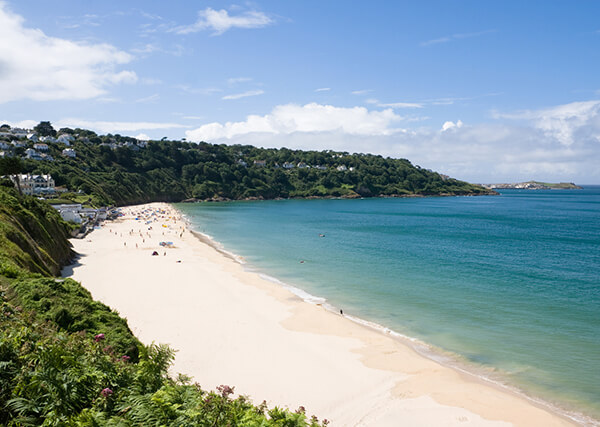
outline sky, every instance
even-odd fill
[[[410,160],[414,164],[472,182],[487,183],[538,180],[600,185],[600,2],[591,0],[515,1],[365,1],[269,0],[246,2],[196,1],[37,0],[0,0],[0,122],[29,128],[46,119],[57,128],[68,126],[147,139],[181,139],[217,143],[370,153]]]

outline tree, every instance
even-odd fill
[[[19,193],[22,194],[22,191],[20,185],[20,181],[19,176],[23,169],[23,163],[21,159],[17,157],[6,157],[4,158],[0,158],[0,175],[8,175],[13,177],[13,179],[17,186]]]
[[[39,135],[42,136],[50,136],[55,137],[56,135],[56,130],[54,129],[49,121],[42,121],[32,129]]]
[[[0,130],[6,131],[4,130],[10,130],[11,128],[11,126],[7,124],[3,124],[0,126]]]

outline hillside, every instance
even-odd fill
[[[4,180],[0,186],[0,425],[12,427],[46,425],[98,426],[102,425],[143,426],[153,425],[312,426],[326,425],[308,417],[302,408],[295,412],[253,405],[244,397],[232,398],[233,388],[222,384],[215,392],[207,392],[183,377],[173,378],[167,373],[175,354],[169,347],[158,345],[144,346],[133,336],[125,320],[105,305],[93,300],[89,292],[74,280],[52,278],[73,255],[68,241],[69,229],[55,210],[35,197],[19,195],[10,182]]]
[[[495,189],[524,189],[537,190],[560,189],[582,189],[582,187],[570,182],[552,183],[543,182],[531,180],[531,181],[515,183],[490,184],[484,185],[486,188]]]
[[[62,154],[67,145],[63,142],[47,142],[47,147],[42,155],[25,160],[25,172],[40,174],[51,174],[57,185],[90,195],[99,204],[114,204],[121,205],[155,201],[181,201],[187,199],[199,200],[300,198],[311,197],[349,197],[459,195],[494,194],[492,190],[447,177],[411,164],[408,160],[387,158],[374,155],[327,151],[305,151],[285,149],[267,149],[238,145],[231,146],[202,143],[197,144],[180,141],[151,141],[147,143],[119,135],[97,135],[93,132],[81,129],[63,129],[63,135],[70,135],[70,148],[75,159]],[[34,144],[25,139],[26,145],[16,150],[16,154],[23,153]]]

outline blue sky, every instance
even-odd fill
[[[407,158],[416,164],[477,183],[533,179],[600,184],[600,3],[593,1],[409,1],[264,1],[236,3],[212,1],[6,1],[0,1],[0,121],[25,127],[49,119],[56,127],[68,126],[141,137],[198,140],[220,143],[245,143],[259,146],[368,152]]]

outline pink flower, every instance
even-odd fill
[[[222,397],[226,397],[234,392],[234,388],[227,385],[221,385],[217,387],[217,390],[221,393]]]
[[[113,391],[109,388],[105,388],[101,391],[101,395],[106,398],[113,394]]]
[[[125,355],[124,354],[121,358],[122,361],[125,362],[129,362],[131,358],[129,356]]]
[[[101,342],[100,341],[105,339],[105,335],[102,333],[95,335],[94,339],[96,343],[97,342]]]

